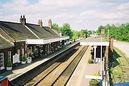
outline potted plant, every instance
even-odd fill
[[[91,79],[89,83],[90,86],[100,86],[100,85],[99,81],[95,79]]]
[[[93,62],[92,58],[91,60],[90,58],[88,61],[89,64],[92,64]]]
[[[21,63],[24,64],[26,63],[26,57],[24,56],[23,55]]]
[[[32,57],[27,57],[27,63],[31,63],[32,61]]]
[[[8,60],[7,58],[7,62],[6,67],[7,65],[6,70],[12,70],[12,63],[10,57]]]

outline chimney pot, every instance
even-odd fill
[[[22,16],[21,14],[20,22],[24,25],[26,24],[26,20],[25,15]]]
[[[48,22],[48,27],[51,28],[52,28],[52,20],[50,18]]]
[[[21,14],[20,21],[22,24],[22,16]]]
[[[41,19],[39,21],[38,19],[38,24],[41,28],[43,26],[42,21],[42,19]]]

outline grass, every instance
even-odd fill
[[[114,48],[114,53],[113,51],[114,56],[113,57],[111,69],[110,69],[112,77],[112,81],[113,83],[117,83],[120,82],[118,83],[128,82],[129,80],[128,76],[129,78],[129,58],[127,58],[123,52],[116,48]]]

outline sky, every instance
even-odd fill
[[[51,19],[53,23],[57,23],[57,24],[61,25],[65,23],[69,23],[70,24],[72,29],[77,30],[85,29],[92,30],[96,30],[98,26],[102,25],[111,24],[116,24],[118,25],[122,23],[126,23],[129,22],[129,0],[0,0],[0,21],[4,21],[19,22],[20,16],[24,14],[26,16],[27,22],[28,23],[32,23],[37,24],[38,20],[41,19],[42,19],[43,23],[45,26],[48,25],[48,19]]]

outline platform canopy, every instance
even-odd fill
[[[46,39],[26,39],[26,44],[46,44],[55,42],[69,39],[69,37],[60,37],[56,38]]]
[[[103,41],[103,37],[99,36],[95,37],[89,37],[80,41],[80,45],[84,45],[97,46],[109,46],[109,42],[105,41]]]

